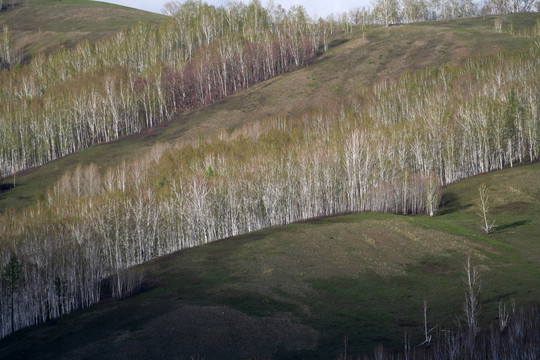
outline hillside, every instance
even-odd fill
[[[192,356],[223,359],[246,358],[335,358],[343,348],[344,337],[348,338],[348,353],[352,355],[371,351],[378,343],[388,347],[402,348],[404,332],[411,336],[413,345],[422,342],[422,301],[425,296],[429,302],[428,321],[430,326],[453,326],[462,313],[463,296],[462,269],[469,254],[480,269],[481,285],[481,318],[484,328],[497,318],[497,305],[501,299],[508,304],[513,298],[519,307],[537,303],[540,247],[536,240],[540,223],[540,164],[536,163],[474,177],[447,187],[443,190],[442,206],[435,218],[368,213],[333,217],[267,229],[172,254],[132,269],[133,273],[144,274],[142,294],[120,301],[107,300],[86,310],[31,328],[20,331],[0,342],[0,358],[41,359],[99,358],[103,359],[188,358]],[[490,215],[495,221],[494,233],[485,237],[480,228],[480,219],[477,215],[478,188],[481,183],[488,183],[493,201]]]
[[[59,51],[52,56],[37,56],[23,68],[11,67],[14,63],[9,32],[3,33],[2,66],[12,69],[0,72],[0,84],[3,89],[0,104],[0,176],[4,178],[85,149],[96,144],[113,141],[169,121],[174,114],[196,109],[215,102],[240,89],[246,89],[257,83],[304,66],[314,58],[320,48],[328,46],[332,24],[325,22],[311,23],[301,11],[290,11],[276,21],[258,1],[250,5],[236,4],[233,10],[220,6],[216,7],[202,2],[190,1],[181,5],[176,13],[160,26],[139,23],[100,41],[79,43],[75,48]],[[334,33],[343,32],[335,28]]]
[[[122,29],[142,21],[156,24],[164,21],[166,17],[161,15],[103,2],[86,0],[21,0],[15,2],[15,6],[0,12],[0,28],[7,24],[15,42],[14,47],[22,56],[25,62],[38,53],[51,53],[60,48],[69,48],[84,40],[94,41],[113,34]]]
[[[15,190],[10,187],[14,179],[4,179],[4,189],[11,190],[0,193],[0,210],[9,207],[22,208],[43,197],[46,189],[54,184],[65,171],[72,170],[79,164],[87,164],[98,159],[101,169],[120,163],[123,159],[136,158],[145,153],[156,143],[172,144],[189,142],[204,137],[209,137],[223,129],[230,131],[252,122],[272,117],[299,114],[325,103],[332,98],[347,97],[352,91],[361,89],[383,79],[393,78],[401,73],[450,62],[458,63],[471,56],[485,56],[503,50],[523,49],[530,45],[531,39],[519,35],[519,30],[535,24],[538,14],[503,15],[505,27],[513,24],[517,35],[495,32],[494,25],[494,16],[479,18],[405,25],[387,28],[368,29],[364,40],[359,29],[334,41],[332,49],[318,58],[309,66],[291,73],[282,75],[232,95],[216,104],[207,106],[202,109],[177,116],[172,121],[123,140],[97,146],[63,158],[17,176]]]
[[[482,273],[480,321],[486,330],[500,301],[535,304],[538,269],[536,261],[539,200],[538,188],[540,75],[540,23],[536,14],[476,18],[388,27],[349,30],[347,21],[329,37],[336,22],[309,22],[300,10],[288,11],[281,20],[255,2],[239,6],[229,19],[229,9],[188,2],[162,27],[139,24],[97,44],[85,43],[47,58],[38,56],[27,66],[2,72],[1,169],[6,177],[1,187],[0,256],[2,275],[0,290],[0,335],[6,357],[111,357],[312,358],[334,358],[345,345],[349,354],[369,351],[379,343],[398,349],[406,337],[419,344],[422,299],[429,302],[429,322],[446,327],[461,313],[463,298],[463,266],[468,256]],[[489,216],[496,224],[489,236],[482,233],[478,211],[478,188],[487,182],[491,199]],[[44,344],[24,351],[26,340]]]

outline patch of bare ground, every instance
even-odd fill
[[[73,9],[67,10],[62,12],[63,16],[67,17],[73,20],[80,20],[98,22],[106,21],[111,20],[118,17],[132,17],[141,16],[142,12],[139,10],[131,9],[133,10],[125,9],[116,9],[112,12],[111,9],[103,8],[83,8],[81,9]]]
[[[199,358],[228,359],[268,358],[269,354],[275,354],[281,350],[290,351],[315,350],[319,334],[310,327],[292,322],[286,319],[271,317],[254,317],[223,306],[206,306],[182,305],[177,308],[155,318],[141,326],[131,330],[123,330],[111,331],[106,338],[67,351],[62,359],[87,358],[114,359],[187,358],[194,356]],[[108,351],[112,346],[117,350],[112,353]]]

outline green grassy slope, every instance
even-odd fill
[[[536,303],[540,294],[539,234],[540,224],[540,163],[473,177],[444,189],[443,206],[435,217],[418,216],[414,217],[369,213],[342,216],[272,228],[172,254],[135,268],[135,272],[144,274],[145,292],[123,301],[107,301],[53,322],[21,331],[0,342],[0,358],[63,359],[76,358],[101,359],[188,358],[193,355],[222,359],[247,358],[334,358],[340,351],[344,337],[348,338],[349,355],[372,350],[378,344],[400,348],[405,331],[411,336],[413,345],[422,342],[422,301],[425,296],[429,303],[428,320],[430,326],[453,326],[462,312],[463,296],[463,266],[469,253],[474,264],[480,266],[482,319],[484,324],[496,319],[498,301],[515,299],[519,306]],[[482,183],[488,184],[493,199],[491,217],[497,222],[493,234],[487,236],[482,233],[476,207],[478,186]]]
[[[152,23],[158,23],[165,20],[165,16],[121,6],[97,1],[81,0],[20,0],[14,8],[0,12],[0,29],[4,25],[8,25],[15,42],[15,48],[23,53],[24,60],[40,52],[49,53],[60,47],[71,47],[80,41],[85,40],[93,41],[112,34],[128,26],[133,25],[140,21],[146,21]]]
[[[245,91],[239,92],[218,103],[188,114],[179,115],[172,122],[116,142],[95,146],[81,152],[53,162],[16,178],[17,187],[9,191],[0,192],[0,211],[8,207],[22,208],[36,200],[65,172],[72,169],[78,164],[96,163],[103,168],[148,151],[156,143],[173,143],[196,140],[200,135],[209,136],[223,129],[232,130],[246,123],[278,115],[299,114],[332,98],[346,96],[352,91],[369,85],[381,79],[394,77],[403,72],[450,62],[459,62],[470,56],[479,56],[497,53],[501,50],[523,49],[529,46],[531,40],[523,36],[494,32],[494,17],[439,22],[431,22],[368,30],[364,40],[359,30],[335,41],[332,49],[318,58],[312,65],[256,85]],[[533,25],[539,14],[521,14],[503,17],[506,25],[513,23],[516,29]],[[13,183],[13,179],[5,179],[4,184]]]

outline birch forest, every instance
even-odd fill
[[[540,159],[540,23],[531,31],[536,43],[529,49],[427,69],[381,82],[340,100],[331,100],[308,113],[289,117],[278,116],[181,147],[158,145],[144,157],[100,171],[97,165],[80,166],[64,175],[40,202],[22,211],[7,210],[0,217],[0,338],[20,329],[90,306],[100,300],[106,278],[114,297],[122,298],[136,291],[143,277],[128,268],[164,254],[267,227],[324,216],[363,211],[434,215],[440,202],[440,187],[470,176]],[[279,7],[265,8],[255,1],[247,5],[233,2],[222,8],[190,1],[166,7],[172,19],[158,28],[142,24],[94,44],[85,42],[50,56],[38,55],[28,65],[0,73],[0,178],[39,165],[98,143],[116,139],[170,119],[174,114],[207,105],[238,90],[310,63],[319,51],[327,50],[334,32],[346,30],[355,23],[352,12],[342,21],[313,21],[300,6],[285,12]],[[384,23],[370,12],[369,22]]]
[[[102,280],[110,275],[114,297],[126,296],[140,284],[140,276],[126,271],[129,267],[170,252],[270,226],[321,216],[360,211],[379,211],[405,214],[434,213],[439,203],[439,187],[476,174],[539,158],[540,50],[538,46],[525,51],[466,61],[464,65],[433,68],[377,84],[343,102],[328,104],[311,113],[248,125],[230,134],[224,132],[215,138],[179,148],[157,147],[143,159],[113,167],[101,173],[95,164],[65,174],[40,203],[21,212],[7,212],[0,218],[1,264],[12,273],[5,270],[1,296],[2,335],[92,304],[100,299]]]
[[[183,3],[168,3],[165,8],[171,19],[158,27],[142,23],[96,43],[81,42],[73,49],[65,49],[51,55],[38,54],[27,66],[17,67],[22,56],[13,50],[13,39],[8,27],[4,25],[0,41],[0,78],[0,178],[40,165],[99,143],[112,141],[171,119],[173,114],[190,110],[209,104],[239,90],[277,75],[308,64],[320,50],[326,51],[336,31],[351,31],[353,25],[365,27],[373,25],[465,17],[486,14],[532,11],[533,0],[489,1],[482,9],[470,0],[425,1],[421,0],[382,0],[375,2],[373,8],[356,9],[342,14],[329,16],[326,20],[310,18],[303,6],[293,6],[286,12],[280,5],[263,7],[258,0],[251,1],[248,5],[232,2],[219,8],[199,1],[189,0]]]
[[[309,63],[319,50],[328,48],[330,36],[340,28],[334,23],[311,21],[302,7],[293,7],[287,13],[280,8],[266,9],[256,0],[249,4],[231,3],[225,7],[214,7],[201,2],[189,1],[182,4],[168,4],[171,19],[158,28],[142,23],[96,43],[82,42],[73,49],[67,49],[48,56],[41,54],[34,58],[29,65],[0,72],[0,178],[50,161],[86,148],[96,143],[107,142],[169,120],[172,114],[200,107],[220,99],[235,91]],[[2,51],[4,67],[11,64],[9,28],[5,27],[2,34],[6,50]]]

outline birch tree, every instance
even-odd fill
[[[387,26],[394,23],[398,22],[399,10],[399,5],[397,0],[378,0],[373,6],[373,11],[374,15],[378,18],[379,22]]]
[[[474,350],[474,344],[475,338],[480,329],[479,324],[480,303],[479,299],[480,289],[480,276],[478,268],[472,265],[471,262],[470,256],[468,256],[464,269],[464,276],[463,280],[465,287],[465,294],[464,311],[466,324],[468,329],[469,341],[469,348],[471,352]]]
[[[0,69],[4,67],[8,69],[19,61],[18,57],[14,48],[14,43],[12,35],[9,29],[8,25],[3,25],[0,41]]]
[[[495,220],[490,221],[489,216],[488,217],[491,204],[491,200],[490,195],[488,188],[486,184],[481,184],[479,188],[479,196],[478,205],[479,211],[477,214],[481,217],[482,221],[482,228],[486,234],[490,234],[493,227],[495,223]]]

